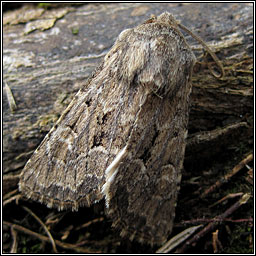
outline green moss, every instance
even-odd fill
[[[32,239],[31,241],[31,237],[28,236],[21,233],[19,235],[19,244],[20,246],[18,250],[18,253],[20,253],[20,252],[24,254],[33,253],[42,253],[42,241],[41,241],[37,239]]]
[[[41,251],[41,247],[43,246],[39,243],[37,244],[36,244],[32,246],[31,246],[30,250],[31,249],[30,253],[40,253]]]
[[[77,28],[72,28],[72,33],[73,35],[77,35],[79,33],[79,29]]]
[[[38,7],[41,8],[45,8],[46,9],[50,7],[51,7],[52,4],[50,3],[38,3]]]

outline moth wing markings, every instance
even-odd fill
[[[118,97],[123,94],[124,96],[127,90],[129,95],[131,90],[127,88],[127,85],[130,85],[137,71],[141,69],[145,64],[146,55],[144,54],[149,46],[149,43],[145,44],[142,42],[138,43],[134,38],[135,42],[132,47],[128,47],[121,48],[126,45],[124,37],[124,41],[120,43],[120,52],[115,55],[123,65],[123,61],[121,54],[126,54],[126,58],[123,58],[128,61],[128,71],[124,74],[128,80],[126,85],[124,84],[116,87],[116,91],[115,89],[107,90],[107,94],[108,92],[114,93]],[[78,114],[74,110],[81,111],[82,108],[77,103],[85,102],[87,94],[82,91],[81,90],[69,106],[64,112],[61,117],[57,123],[57,125],[61,126],[66,125],[71,128],[75,125],[75,122],[77,122],[77,126],[79,126],[79,121],[75,120],[71,115],[71,120],[68,115],[71,113]],[[125,128],[125,124],[120,131],[116,130],[117,125],[115,125],[115,131],[111,135],[111,141],[109,145],[109,151],[113,150],[114,155],[122,148],[123,148],[125,144],[126,138],[117,140],[112,143],[113,139],[116,134],[129,134],[131,129],[132,122],[126,126]],[[123,126],[121,125],[126,122],[122,119],[124,119],[128,116],[137,116],[138,111],[136,107],[134,113],[128,109],[131,106],[127,106],[129,102],[129,99],[132,99],[134,102],[134,96],[142,97],[140,95],[145,98],[143,94],[144,92],[143,90],[142,95],[140,92],[136,94],[136,92],[131,93],[132,96],[128,95],[128,102],[125,101],[126,106],[123,106],[124,111],[118,119],[119,114],[118,111],[115,111],[116,115],[116,120],[121,120],[118,126]],[[43,186],[43,192],[49,195],[53,192],[55,193],[54,189],[50,189],[47,193],[45,192],[46,188],[45,183],[54,184],[55,181],[49,182],[51,177],[50,176],[51,174],[48,169],[42,169],[36,170],[39,174],[37,175],[43,177],[40,179],[42,182],[41,187],[37,187],[37,192],[40,193]],[[97,98],[99,94],[104,92],[101,87],[101,82],[105,79],[100,76],[101,68],[99,68],[98,73],[92,80],[88,90],[87,91],[88,94],[92,94],[96,92]],[[57,139],[51,139],[53,133],[56,133],[56,137],[58,137],[58,129],[53,128],[52,130],[46,138],[45,141],[49,141],[53,146],[55,144],[55,148],[59,146],[61,141],[57,141]],[[113,62],[114,58],[111,57],[112,61],[103,63],[107,69],[109,68],[115,69],[111,63]],[[95,107],[98,102],[104,103],[107,98],[102,97],[93,103]],[[135,105],[140,107],[142,103],[141,99],[137,99],[137,103]],[[137,59],[137,55],[133,52],[136,51],[142,55],[142,58]],[[38,166],[38,168],[45,167],[40,164],[45,159],[40,159]],[[60,201],[64,200],[64,190],[62,196],[58,195]],[[79,140],[81,140],[85,137],[80,136],[84,133],[79,131]],[[55,152],[57,151],[50,149],[49,144],[46,151],[51,152]],[[119,98],[119,106],[122,106],[122,98],[123,97]],[[83,141],[83,145],[87,145],[88,139],[87,135],[87,140]],[[92,114],[95,114],[94,111],[90,111],[90,115],[88,119],[90,119]],[[60,174],[59,178],[59,182],[63,181],[63,178]],[[118,52],[118,48],[116,44],[113,49]],[[63,182],[65,183],[59,184],[64,188],[67,183]],[[61,152],[63,154],[66,150],[59,150],[56,152]],[[47,163],[49,164],[49,162],[47,158],[44,164],[47,166]],[[54,176],[53,174],[52,177],[58,175],[57,169]],[[77,200],[73,198],[69,204],[72,205],[72,201]],[[41,143],[42,147],[44,147],[46,143]],[[71,143],[68,144],[69,149],[71,148]],[[35,194],[35,198],[40,197],[35,193]],[[44,148],[41,154],[43,155],[45,150]],[[114,56],[113,50],[110,55]],[[38,185],[38,182],[34,182],[35,185]],[[126,129],[124,133],[122,129]],[[86,178],[90,178],[88,174]],[[66,185],[68,188],[71,185]],[[116,77],[113,79],[115,80],[118,78]],[[90,184],[88,181],[86,185]],[[61,209],[63,205],[61,202]],[[128,35],[130,33],[124,33]],[[72,111],[73,106],[74,107],[73,112]],[[86,131],[85,127],[83,131]],[[21,182],[21,188],[22,186],[22,180]],[[96,85],[97,88],[95,88],[95,83]],[[50,178],[48,178],[48,173],[49,175]],[[121,42],[123,40],[120,38]],[[90,147],[88,145],[87,149]],[[70,152],[68,149],[67,152]],[[92,192],[95,194],[95,191]],[[64,160],[64,158],[60,160]],[[39,151],[40,153],[40,146]],[[65,171],[68,172],[68,170]],[[72,180],[72,178],[69,179]],[[53,143],[52,142],[57,142]]]
[[[128,153],[125,159],[123,159],[116,174],[115,178],[109,186],[108,190],[109,198],[108,202],[109,208],[108,213],[113,221],[113,225],[119,228],[123,236],[128,236],[131,240],[135,238],[143,242],[147,241],[153,244],[162,242],[166,239],[166,235],[172,227],[168,222],[173,223],[175,202],[177,196],[178,184],[181,177],[176,170],[179,166],[172,165],[169,151],[174,146],[179,147],[181,142],[177,141],[173,143],[173,134],[169,132],[175,125],[175,121],[174,114],[166,115],[170,106],[168,100],[161,99],[155,95],[147,96],[145,104],[142,107],[130,136],[127,146]],[[159,152],[145,161],[143,153],[148,146],[148,141],[152,140],[155,135],[155,144],[150,147],[156,148]],[[162,209],[169,212],[169,217],[165,214],[163,218],[158,218],[159,223],[155,224],[155,218]],[[158,196],[160,195],[163,201],[162,206],[158,203],[162,201]],[[164,122],[159,126],[160,119]],[[145,126],[145,120],[148,120]],[[151,133],[153,129],[157,130]],[[166,207],[169,202],[170,206]],[[164,140],[164,144],[160,145]],[[165,170],[165,174],[161,173]],[[148,228],[152,226],[151,230]]]
[[[77,208],[77,204],[75,198],[66,200],[63,196],[63,192],[61,187],[71,188],[75,195],[76,191],[76,187],[70,185],[72,184],[63,183],[63,175],[59,175],[57,165],[63,165],[64,159],[58,159],[59,155],[53,155],[57,152],[63,152],[63,150],[57,150],[61,145],[63,149],[66,143],[66,153],[70,151],[71,147],[74,151],[73,145],[71,140],[75,138],[75,133],[70,127],[73,125],[68,117],[70,115],[75,112],[78,117],[75,121],[79,121],[79,113],[86,112],[86,106],[84,103],[88,94],[80,90],[75,98],[65,111],[63,113],[61,117],[42,142],[26,165],[22,173],[19,186],[21,191],[22,191],[34,200],[39,200],[48,204],[48,206],[54,205],[60,208],[66,208],[73,207]],[[54,194],[59,187],[60,191],[53,195],[53,190],[48,188],[54,184],[55,185]],[[69,181],[74,184],[75,179],[72,182],[73,174],[70,173],[69,177]],[[64,138],[62,132],[65,131],[68,138],[67,142]],[[65,200],[69,201],[66,206],[60,202]],[[85,201],[84,204],[88,205],[88,197]],[[62,192],[62,198],[60,194],[58,194]]]
[[[91,188],[90,192],[92,199],[90,199],[86,193],[81,191],[77,192],[79,186],[86,186],[91,184],[90,180],[94,182],[98,177],[93,174],[84,172],[84,176],[80,171],[79,177],[76,177],[76,169],[68,168],[65,169],[65,178],[62,173],[58,171],[57,165],[65,165],[66,155],[61,157],[58,155],[70,152],[71,147],[74,154],[77,149],[72,143],[75,132],[71,129],[73,125],[76,129],[86,117],[82,118],[77,112],[83,113],[85,106],[84,102],[86,102],[88,93],[84,92],[80,90],[72,102],[64,112],[61,117],[45,138],[33,155],[21,174],[20,189],[29,197],[35,200],[39,200],[49,205],[57,206],[59,209],[68,208],[77,208],[77,199],[80,195],[78,205],[89,205],[89,202],[100,200],[102,196],[100,192],[102,186],[98,184],[97,188]],[[115,92],[116,98],[119,102],[117,105],[122,106],[122,97],[120,98],[120,93],[127,94],[126,88],[117,83],[116,90],[108,91],[107,94]],[[123,111],[120,118],[118,114],[116,118],[117,122],[126,123],[126,128],[124,128],[124,137],[128,134],[130,129],[128,124],[132,118],[125,119],[127,113]],[[83,141],[83,144],[80,143],[81,146],[88,144],[88,137],[81,136],[87,132],[83,124],[83,130],[78,132],[77,142]],[[114,143],[109,149],[113,155],[117,154],[123,144],[118,142],[117,144]],[[97,107],[97,102],[106,102],[107,95],[100,97],[96,94],[98,98],[94,100],[93,104]],[[70,198],[69,194],[64,194],[66,188],[71,188],[74,198]],[[75,119],[69,119],[73,112],[79,118]],[[105,151],[99,149],[101,153],[105,154],[105,159],[107,156]],[[90,111],[91,116],[97,111]],[[111,135],[114,139],[116,131]],[[72,187],[76,179],[76,187]],[[74,164],[71,157],[70,165]],[[90,89],[91,93],[95,92],[95,86],[94,90]],[[116,108],[109,103],[109,107]],[[91,131],[92,135],[98,131]],[[68,177],[69,183],[64,180]],[[128,112],[128,106],[124,104]],[[66,151],[62,148],[66,145]],[[68,140],[62,139],[68,137]],[[123,141],[127,141],[125,137]],[[85,197],[83,201],[82,195]],[[88,121],[87,124],[92,123]],[[92,149],[91,154],[94,153]]]
[[[74,125],[72,122],[67,122],[71,120],[67,116],[73,114],[71,113],[76,113],[77,118],[73,121],[78,123],[78,120],[85,107],[84,102],[84,98],[80,91],[78,94],[77,100],[72,103],[75,103],[70,105],[75,108],[70,108],[69,111],[65,111],[64,114],[65,118],[60,119],[64,121],[58,123],[60,124],[57,130],[53,131],[52,136],[46,143],[46,150],[48,161],[50,158],[51,164],[48,169],[53,169],[53,173],[50,173],[50,175],[45,175],[44,188],[49,187],[53,185],[60,188],[64,190],[68,187],[74,191],[75,189],[69,184],[65,182],[64,178],[67,178],[69,172],[65,171],[67,175],[58,171],[59,170],[54,162],[58,161],[59,162],[63,163],[65,170],[66,162],[66,158],[69,152],[71,152],[72,146],[74,141],[77,136],[74,131],[70,128]],[[75,180],[73,180],[72,185],[75,185]],[[72,176],[68,178],[72,181]],[[60,199],[64,201],[64,198]],[[49,190],[48,194],[51,192]],[[60,155],[63,154],[63,156]]]
[[[101,191],[105,198],[106,207],[108,207],[108,203],[110,199],[109,190],[110,185],[112,184],[118,171],[119,165],[128,154],[126,142],[128,141],[131,131],[132,133],[132,128],[136,122],[136,119],[139,113],[140,109],[140,105],[143,104],[144,97],[141,98],[136,96],[140,94],[135,92],[129,94],[129,92],[126,87],[127,86],[123,86],[123,90],[119,102],[118,106],[120,106],[119,112],[118,110],[114,119],[114,127],[123,127],[123,132],[122,136],[124,137],[124,143],[122,143],[122,146],[125,145],[122,149],[119,145],[112,144],[113,137],[114,139],[116,135],[121,133],[115,129],[112,134],[112,137],[110,145],[110,149],[115,155],[115,157],[106,168],[104,172],[105,174],[105,182],[102,187]],[[129,109],[128,103],[130,103],[129,98],[133,98],[134,101],[137,102],[137,107],[133,105],[133,114]],[[123,98],[129,99],[126,102],[123,102]],[[134,99],[134,96],[138,98]]]

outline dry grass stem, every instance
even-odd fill
[[[3,221],[3,224],[9,226],[10,228],[12,227],[17,230],[27,234],[36,238],[42,241],[47,242],[51,242],[49,238],[50,237],[44,236],[42,235],[16,224],[11,223],[6,221]],[[73,250],[77,252],[78,253],[102,253],[99,251],[92,251],[89,249],[84,248],[82,247],[78,247],[75,245],[67,243],[64,243],[58,240],[55,240],[56,245],[57,245],[65,249]]]
[[[205,198],[208,194],[213,192],[214,190],[218,188],[223,184],[229,181],[231,177],[232,177],[236,174],[247,164],[251,161],[253,160],[253,154],[251,153],[232,169],[231,172],[228,173],[214,184],[209,188],[204,191],[201,195],[200,197],[203,198]]]
[[[54,252],[57,253],[57,250],[55,242],[50,232],[46,226],[37,215],[33,213],[30,209],[24,206],[22,206],[23,209],[27,211],[30,215],[34,217],[43,228],[47,234],[51,242],[53,249]]]

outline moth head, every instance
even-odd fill
[[[157,22],[161,23],[165,23],[171,26],[172,27],[178,28],[180,22],[175,19],[173,15],[167,12],[165,12],[163,13],[157,17]]]
[[[172,93],[177,83],[185,83],[186,77],[190,75],[190,70],[193,65],[194,56],[182,33],[178,30],[178,23],[170,13],[166,12],[157,17],[153,16],[149,20],[133,29],[124,30],[119,36],[114,45],[105,57],[105,62],[104,66],[107,68],[111,67],[112,71],[118,76],[119,80],[128,85],[143,85],[149,93],[154,93],[162,97],[166,96]]]

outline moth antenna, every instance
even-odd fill
[[[191,31],[185,26],[180,23],[178,23],[178,26],[182,29],[187,33],[190,35],[202,45],[207,52],[213,59],[219,68],[220,70],[220,74],[219,74],[213,70],[211,66],[208,63],[208,68],[209,68],[211,72],[214,77],[219,78],[223,77],[225,74],[224,69],[222,64],[216,55],[199,36],[195,34]]]

